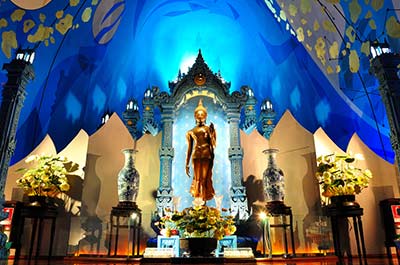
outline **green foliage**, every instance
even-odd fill
[[[55,155],[48,155],[33,155],[28,157],[24,162],[34,164],[34,166],[30,168],[21,168],[16,171],[20,172],[24,172],[21,178],[16,181],[18,186],[24,189],[24,192],[29,196],[36,196],[34,195],[54,197],[59,193],[67,191],[71,188],[68,182],[68,177],[72,175],[72,173],[78,170],[79,165],[71,161],[66,158]]]
[[[332,154],[319,156],[317,159],[317,169],[316,176],[322,189],[322,195],[325,197],[329,197],[341,195],[350,195],[359,194],[364,188],[368,187],[369,182],[372,177],[371,171],[367,169],[363,169],[356,167],[356,161],[363,159],[361,155],[352,156],[349,154],[339,155],[334,153]]]

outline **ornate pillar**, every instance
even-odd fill
[[[2,100],[0,108],[0,220],[6,219],[7,215],[2,211],[4,200],[4,191],[7,174],[10,161],[15,149],[16,143],[15,136],[20,114],[26,95],[26,86],[30,81],[34,79],[34,70],[31,64],[33,63],[34,54],[33,50],[19,50],[17,52],[16,58],[9,63],[4,64],[3,67],[7,72],[7,82],[3,87],[2,96]],[[0,259],[4,259],[6,254],[5,252],[4,245],[6,241],[6,235],[0,231]]]
[[[400,55],[391,53],[383,53],[371,60],[371,70],[378,79],[380,84],[379,89],[381,97],[385,107],[390,127],[390,138],[393,150],[395,152],[398,169],[400,170],[400,78],[399,70],[400,60]],[[398,183],[400,183],[400,177],[398,174]]]
[[[240,144],[240,132],[239,128],[240,116],[240,108],[239,104],[228,104],[227,113],[227,117],[229,125],[230,135],[230,146],[228,150],[228,154],[231,165],[231,188],[230,192],[231,196],[231,204],[232,214],[242,220],[248,219],[249,215],[246,191],[245,187],[242,185],[243,173],[242,163],[243,159],[243,150]]]
[[[11,63],[7,63],[2,66],[7,72],[8,81],[3,87],[2,96],[2,102],[0,108],[0,166],[1,171],[0,174],[0,193],[3,197],[5,183],[10,160],[14,152],[16,143],[15,136],[20,114],[26,95],[26,86],[28,82],[34,79],[34,70],[30,62],[18,59],[13,59]]]
[[[165,103],[161,106],[162,110],[161,114],[162,132],[162,142],[161,147],[159,151],[160,161],[160,187],[157,192],[157,209],[160,215],[162,214],[164,209],[168,207],[172,209],[173,203],[172,199],[173,197],[171,184],[172,174],[172,163],[174,155],[174,149],[172,145],[173,137],[173,128],[174,108],[173,104]]]

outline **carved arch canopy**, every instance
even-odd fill
[[[169,104],[173,105],[175,109],[179,109],[185,102],[191,98],[198,96],[204,96],[213,98],[215,102],[220,104],[225,111],[230,104],[239,109],[244,105],[249,98],[248,96],[251,89],[247,86],[242,86],[240,91],[234,91],[231,95],[229,91],[231,86],[231,82],[226,82],[222,77],[220,73],[213,73],[205,62],[201,53],[200,49],[195,62],[186,75],[179,72],[176,80],[169,83],[169,93],[160,91],[158,87],[153,87],[152,91],[155,105],[162,108],[163,104]]]

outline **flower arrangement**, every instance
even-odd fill
[[[183,212],[175,211],[174,212],[167,210],[166,214],[160,219],[159,226],[163,235],[167,236],[179,234],[183,237],[187,238],[192,237],[212,237],[220,240],[224,236],[233,234],[236,230],[236,226],[234,224],[233,216],[226,215],[222,215],[218,209],[202,205],[184,208]]]
[[[359,194],[364,188],[368,187],[369,182],[372,177],[371,171],[367,169],[363,169],[356,167],[356,162],[363,159],[362,155],[357,155],[353,156],[349,154],[337,154],[333,153],[333,154],[319,156],[317,159],[317,169],[316,176],[322,188],[322,195],[329,198],[333,196],[344,195],[352,195]]]
[[[58,193],[67,191],[71,188],[68,182],[68,176],[79,168],[79,165],[67,159],[67,158],[55,155],[49,155],[46,154],[42,155],[33,155],[28,157],[24,162],[34,164],[35,166],[31,168],[21,168],[16,171],[20,172],[24,172],[22,176],[16,182],[19,187],[23,188],[24,192],[29,196],[40,196],[55,197]]]

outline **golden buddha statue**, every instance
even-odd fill
[[[193,174],[193,180],[190,188],[190,192],[195,199],[200,198],[205,202],[212,199],[214,197],[215,193],[212,183],[212,172],[214,156],[214,150],[216,146],[216,133],[212,122],[209,127],[206,125],[207,111],[203,105],[201,98],[194,112],[194,116],[196,123],[195,127],[187,132],[186,136],[188,147],[186,157],[186,173],[190,179],[190,168],[189,166],[190,158],[192,158]]]

